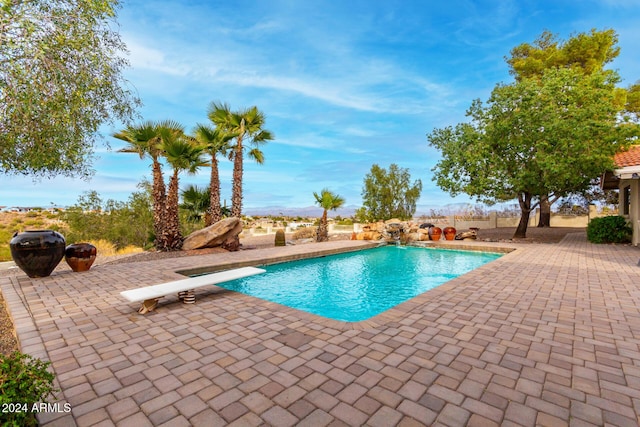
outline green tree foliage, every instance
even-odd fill
[[[545,70],[552,68],[573,68],[589,75],[594,72],[611,73],[613,79],[617,79],[614,71],[603,68],[619,55],[620,49],[617,45],[618,37],[613,29],[598,31],[594,29],[589,33],[580,33],[573,36],[568,41],[559,41],[555,35],[546,31],[532,44],[524,43],[511,50],[511,57],[505,58],[510,67],[510,73],[519,81],[526,79],[540,79]],[[535,195],[539,197],[540,215],[539,227],[550,227],[551,205],[564,195],[558,194],[552,197],[547,194]],[[626,94],[624,89],[613,88],[616,94],[614,101],[622,105]]]
[[[529,214],[534,207],[533,198],[540,195],[567,194],[585,189],[595,177],[613,166],[613,155],[625,141],[625,131],[617,125],[620,109],[614,101],[614,90],[617,74],[596,72],[586,75],[580,70],[572,68],[551,68],[545,70],[539,79],[523,79],[511,85],[497,85],[485,106],[480,100],[475,100],[467,113],[472,122],[435,130],[427,136],[430,144],[441,151],[443,157],[433,169],[438,185],[453,195],[465,193],[489,204],[517,198],[522,212],[520,223],[514,237],[525,238]]]
[[[80,196],[76,204],[68,209],[62,214],[62,219],[68,224],[69,230],[65,233],[66,241],[71,242],[94,241],[103,239],[111,242],[119,249],[132,245],[139,247],[148,248],[154,240],[151,189],[149,183],[143,183],[139,185],[141,191],[132,193],[127,202],[120,202],[112,200],[103,201],[97,192],[93,191],[87,192]]]
[[[316,240],[319,242],[328,241],[328,231],[327,214],[329,210],[335,210],[343,206],[345,202],[344,198],[332,192],[328,188],[323,188],[320,193],[313,193],[316,203],[323,209],[323,213],[320,222],[316,235]]]
[[[187,188],[181,191],[182,202],[179,207],[186,212],[188,222],[200,222],[207,217],[210,210],[210,192],[209,188],[203,188],[193,185],[189,185]]]
[[[419,179],[411,183],[411,177],[408,169],[402,168],[395,164],[391,164],[388,171],[374,163],[369,173],[365,177],[362,191],[363,207],[357,211],[357,217],[359,221],[366,222],[396,218],[403,220],[412,218],[416,209],[416,204],[422,190],[422,183]]]
[[[3,410],[0,414],[0,422],[2,426],[28,427],[38,425],[33,405],[45,402],[48,398],[53,397],[56,390],[53,385],[55,375],[48,370],[50,363],[16,351],[8,356],[0,354],[0,404]],[[14,408],[9,407],[14,404]]]
[[[127,50],[117,31],[116,12],[119,3],[115,0],[59,0],[53,1],[34,0],[30,1],[2,1],[0,9],[0,166],[5,174],[29,174],[39,177],[57,175],[89,177],[92,173],[91,164],[99,127],[104,123],[112,123],[117,120],[127,122],[132,116],[139,101],[127,87],[121,71],[129,64],[120,54]]]
[[[637,120],[637,116],[640,111],[640,81],[636,81],[633,85],[629,86],[627,96],[627,103],[625,107],[628,112],[635,113]]]
[[[578,33],[565,42],[558,41],[557,36],[548,31],[543,32],[532,44],[524,43],[511,50],[511,57],[505,59],[510,67],[510,72],[518,80],[541,77],[545,70],[552,68],[579,68],[586,74],[602,71],[605,65],[611,62],[619,55],[620,49],[617,45],[618,39],[617,35],[613,29],[599,31],[594,29],[589,33]]]

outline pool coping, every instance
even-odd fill
[[[428,302],[429,298],[450,290],[451,282],[471,272],[467,272],[436,287],[428,290],[409,299],[366,320],[352,322],[335,320],[257,297],[226,289],[220,286],[212,285],[218,293],[225,292],[233,293],[237,295],[259,301],[264,308],[276,309],[281,313],[295,316],[301,321],[324,325],[333,329],[342,331],[351,330],[365,330],[375,328],[401,319],[416,308]],[[258,267],[305,259],[315,258],[376,248],[388,244],[381,241],[361,241],[363,245],[323,249],[307,252],[298,253],[213,265],[201,265],[197,267],[169,271],[165,274],[182,278],[193,275],[217,272],[228,269],[250,266]],[[460,241],[426,241],[412,242],[407,246],[438,249],[499,253],[504,255],[488,264],[498,261],[510,253],[520,250],[509,243],[494,242],[480,242],[464,240]],[[484,268],[486,264],[472,270],[475,271]]]

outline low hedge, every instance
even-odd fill
[[[595,243],[626,243],[631,241],[632,229],[625,218],[621,216],[609,216],[605,217],[595,218],[589,222],[587,229],[587,237],[590,242]]]

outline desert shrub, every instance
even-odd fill
[[[196,231],[201,229],[205,227],[204,216],[200,218],[195,218],[192,213],[185,209],[179,209],[179,218],[181,233],[185,237]]]
[[[316,227],[305,227],[297,230],[293,235],[293,239],[298,239],[315,238],[316,236]]]
[[[587,232],[587,237],[590,242],[595,243],[622,243],[629,242],[632,234],[632,230],[623,216],[608,216],[606,217],[595,218],[588,223]]]
[[[354,220],[351,218],[342,218],[340,219],[336,218],[336,225],[352,225],[354,224]]]
[[[153,240],[153,218],[149,195],[143,192],[133,193],[128,202],[121,202],[110,200],[103,202],[96,191],[86,193],[80,197],[78,203],[67,210],[62,216],[68,225],[69,229],[65,236],[67,243],[106,240],[110,242],[118,249],[131,245],[146,248],[151,247]]]
[[[25,221],[24,222],[24,226],[29,229],[42,229],[44,226],[44,222],[42,219],[38,218],[36,219],[29,219]]]
[[[17,351],[8,356],[0,355],[0,406],[8,408],[0,414],[1,426],[37,426],[37,420],[31,409],[35,403],[43,402],[55,391],[53,385],[54,375],[46,369],[51,362],[44,362],[31,356]],[[8,406],[13,404],[13,408]]]

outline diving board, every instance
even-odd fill
[[[131,302],[138,302],[143,301],[142,305],[138,311],[142,314],[152,311],[156,308],[159,298],[166,296],[173,293],[184,293],[189,292],[193,295],[192,291],[197,288],[216,284],[264,273],[266,270],[254,267],[244,267],[236,269],[227,270],[160,284],[147,286],[120,292],[121,296]]]

